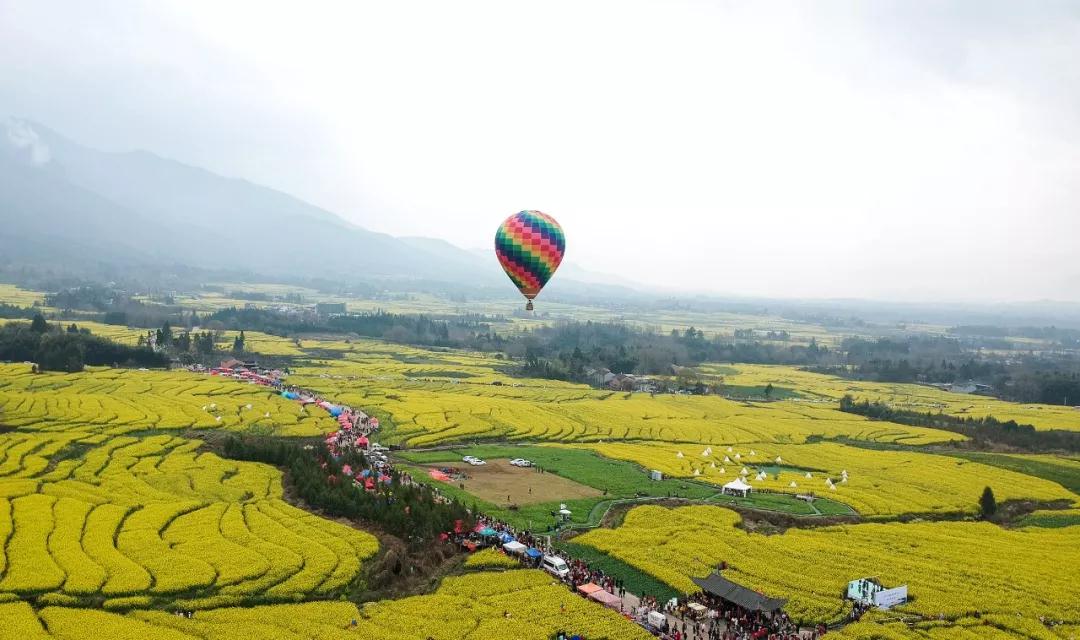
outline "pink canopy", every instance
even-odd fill
[[[622,602],[621,598],[615,595],[601,589],[588,594],[588,597],[610,608],[619,609]]]

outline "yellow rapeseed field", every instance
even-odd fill
[[[908,585],[913,600],[901,610],[929,617],[950,619],[989,614],[1074,620],[1080,618],[1080,583],[1073,568],[1080,566],[1080,527],[1005,529],[995,524],[978,522],[930,522],[844,525],[809,529],[789,529],[782,534],[763,535],[736,528],[741,516],[723,508],[698,506],[670,509],[645,505],[632,510],[618,529],[595,529],[575,539],[631,564],[683,591],[696,589],[689,577],[706,575],[721,562],[728,562],[726,577],[772,596],[791,599],[785,609],[795,618],[814,623],[842,619],[846,608],[840,596],[849,580],[876,575],[886,586]]]
[[[336,423],[323,411],[301,412],[296,403],[282,399],[269,388],[180,371],[173,372],[94,368],[78,374],[49,373],[33,374],[27,364],[0,364],[0,418],[5,424],[40,431],[93,431],[113,434],[150,429],[193,429],[216,428],[286,435],[317,435],[334,430]]]
[[[282,502],[281,472],[267,465],[226,460],[210,453],[198,453],[199,442],[167,435],[136,437],[88,435],[74,431],[58,433],[11,432],[0,436],[0,540],[8,540],[0,555],[0,594],[26,596],[52,593],[78,597],[99,594],[112,598],[139,595],[168,600],[175,594],[187,594],[185,604],[198,604],[198,598],[227,596],[235,604],[250,598],[290,601],[306,595],[329,593],[346,586],[358,575],[361,562],[375,553],[378,544],[373,536],[317,517]],[[82,456],[62,459],[49,469],[51,457],[74,446]]]
[[[729,446],[712,446],[704,444],[671,444],[655,442],[606,442],[588,446],[606,457],[633,461],[647,469],[657,469],[669,476],[694,478],[721,485],[742,476],[753,488],[795,494],[812,493],[848,504],[864,515],[896,515],[908,513],[975,512],[982,489],[990,485],[998,500],[1023,499],[1080,501],[1079,497],[1056,483],[1020,473],[962,459],[913,451],[874,450],[830,442],[798,444],[752,443]]]
[[[560,628],[594,640],[645,640],[652,636],[617,613],[574,595],[543,572],[522,569],[497,573],[484,573],[444,579],[438,590],[429,595],[372,603],[360,608],[350,602],[318,602],[198,611],[190,620],[161,611],[135,610],[124,615],[94,610],[52,606],[35,613],[27,603],[0,604],[0,631],[18,631],[19,640],[55,637],[61,640],[95,640],[99,638],[142,640],[171,640],[256,638],[326,640],[369,638],[383,640],[488,640],[497,637],[518,640],[549,640]]]
[[[736,364],[725,368],[724,382],[735,385],[763,386],[767,384],[792,389],[832,406],[847,393],[860,400],[883,401],[896,408],[921,412],[942,412],[950,415],[976,417],[992,416],[1000,420],[1014,420],[1022,424],[1030,424],[1039,429],[1080,430],[1080,410],[1066,406],[1012,403],[989,397],[947,392],[927,385],[896,383],[880,383],[848,380],[834,376],[803,371],[795,367],[781,366]],[[735,368],[739,372],[733,375],[726,370]]]
[[[511,378],[497,370],[501,362],[486,355],[425,350],[358,340],[345,346],[340,359],[319,361],[297,369],[290,381],[390,417],[395,427],[392,438],[415,447],[480,437],[567,442],[590,442],[632,440],[718,444],[766,442],[801,443],[812,437],[845,437],[876,441],[924,444],[954,440],[962,436],[936,430],[872,421],[838,411],[835,407],[796,402],[742,403],[716,397],[615,393],[572,384],[544,380]]]

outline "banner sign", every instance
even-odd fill
[[[899,587],[882,590],[875,593],[873,597],[874,604],[879,608],[888,609],[892,607],[906,602],[908,594],[907,586],[904,585]]]

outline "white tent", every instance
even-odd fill
[[[503,547],[508,553],[515,554],[519,554],[524,552],[527,548],[527,546],[517,541],[509,541],[504,544]]]
[[[723,485],[722,490],[724,494],[738,495],[745,497],[752,491],[752,487],[740,478],[734,480]]]
[[[650,611],[647,615],[647,620],[649,624],[658,629],[663,628],[666,623],[666,617],[662,612],[656,611]]]

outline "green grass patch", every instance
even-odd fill
[[[468,504],[474,503],[489,515],[503,520],[519,528],[527,528],[534,531],[546,531],[556,521],[551,512],[559,509],[559,504],[564,502],[572,513],[569,525],[595,525],[606,509],[596,509],[597,505],[616,499],[643,497],[676,497],[701,500],[718,493],[719,488],[678,479],[652,481],[644,471],[634,463],[609,459],[590,451],[557,447],[498,445],[480,445],[465,448],[429,451],[411,451],[398,453],[400,458],[419,464],[450,463],[468,469],[461,461],[462,456],[471,455],[484,459],[525,458],[542,467],[544,471],[608,493],[602,496],[523,505],[513,512],[504,505],[498,505],[481,500],[457,486],[432,480],[424,468],[414,467],[408,469],[416,480],[437,486],[445,493]]]
[[[733,385],[727,384],[723,384],[721,390],[721,394],[725,396],[740,398],[779,400],[803,397],[797,392],[788,388],[774,386],[770,394],[766,397],[766,386]]]
[[[1041,511],[1026,516],[1019,521],[1019,526],[1028,526],[1048,528],[1059,528],[1080,525],[1080,513],[1073,512],[1069,512],[1057,514],[1046,511]]]
[[[816,509],[823,515],[829,516],[832,515],[857,515],[857,512],[849,505],[830,499],[818,497],[813,504]]]
[[[759,509],[789,513],[793,515],[816,515],[817,511],[808,503],[786,494],[752,492],[748,497],[744,498],[727,495],[717,495],[710,501],[722,505],[728,505],[754,509]]]
[[[637,595],[653,595],[661,602],[682,595],[671,587],[631,565],[589,546],[572,542],[562,542],[555,545],[571,556],[584,561],[592,567],[601,569],[607,574],[613,576],[622,581],[627,590]]]
[[[1059,465],[1051,462],[1004,454],[977,452],[949,452],[947,455],[994,466],[1056,482],[1074,493],[1080,494],[1080,470],[1075,466],[1068,466],[1064,462]]]
[[[679,479],[666,479],[658,482],[650,480],[647,474],[634,463],[610,459],[588,450],[557,447],[498,445],[479,445],[472,447],[448,450],[401,452],[400,457],[416,463],[454,462],[461,466],[461,458],[466,455],[471,455],[484,459],[525,458],[549,472],[608,493],[605,499],[641,496],[671,496],[695,499],[704,499],[720,490]]]

